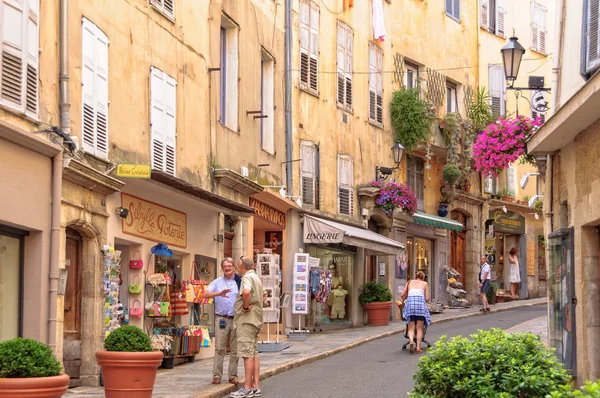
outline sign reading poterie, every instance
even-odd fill
[[[499,232],[511,234],[525,234],[525,217],[515,212],[509,211],[505,213],[501,210],[491,210],[489,213],[489,218],[493,221],[492,225],[495,232]]]
[[[250,198],[249,202],[250,206],[254,208],[256,212],[256,215],[272,223],[280,226],[284,228],[286,227],[286,216],[283,212],[276,209],[253,198]]]
[[[122,229],[123,233],[143,238],[157,242],[163,242],[176,247],[187,248],[187,216],[186,214],[128,194],[121,193],[121,205],[129,210],[128,217],[122,220]]]

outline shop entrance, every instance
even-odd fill
[[[457,271],[460,275],[459,281],[466,287],[466,255],[465,251],[466,231],[464,228],[461,232],[453,230],[451,232],[451,261],[450,266]],[[466,225],[466,219],[465,215],[457,211],[453,211],[451,216],[453,220],[460,222],[463,226]]]
[[[0,224],[0,342],[22,336],[22,310],[23,302],[22,297],[23,293],[22,284],[23,268],[24,234],[18,231],[4,227]]]
[[[433,260],[433,243],[431,240],[412,236],[407,236],[407,243],[408,267],[409,273],[408,278],[413,280],[416,276],[416,273],[420,271],[425,274],[425,280],[430,286],[432,300],[435,296],[435,275],[432,268]]]
[[[79,384],[75,381],[80,378],[81,348],[81,276],[82,258],[83,238],[77,231],[71,228],[66,228],[66,246],[65,259],[68,272],[64,298],[64,324],[63,328],[64,346],[64,351],[63,360],[65,367],[65,371],[71,378],[73,385]]]

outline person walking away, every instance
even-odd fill
[[[430,293],[428,287],[428,283],[424,281],[425,275],[422,271],[416,272],[416,279],[409,281],[405,287],[402,295],[408,295],[405,301],[404,316],[408,323],[408,329],[407,333],[409,340],[409,350],[411,354],[415,352],[415,333],[416,335],[416,353],[422,353],[421,346],[424,334],[424,328],[428,326],[431,322],[431,317],[427,303],[430,299]]]
[[[480,309],[480,311],[485,313],[490,311],[489,304],[487,298],[487,293],[490,287],[491,283],[491,269],[488,263],[485,255],[481,255],[481,268],[479,278],[479,284],[480,292],[483,308]]]
[[[517,254],[518,250],[516,247],[510,248],[509,255],[510,270],[509,275],[509,281],[511,284],[511,296],[516,299],[516,292],[517,284],[521,283],[519,265]]]
[[[233,259],[229,257],[222,260],[221,267],[224,275],[212,281],[206,290],[203,294],[203,298],[214,298],[215,312],[215,354],[213,360],[213,375],[212,384],[220,384],[223,373],[223,364],[228,341],[231,350],[228,371],[228,379],[230,383],[238,385],[237,373],[239,361],[237,353],[237,342],[235,329],[233,324],[234,312],[234,304],[239,293],[239,286],[241,281],[241,277],[235,273],[235,268]]]
[[[238,263],[238,272],[242,277],[240,292],[234,304],[234,327],[236,328],[237,342],[237,352],[239,357],[243,358],[244,362],[245,380],[244,385],[237,391],[229,396],[238,398],[251,397],[260,397],[262,394],[259,387],[260,369],[258,354],[258,335],[262,326],[263,320],[263,312],[264,290],[261,282],[254,269],[254,264],[252,259],[248,257],[242,257]]]

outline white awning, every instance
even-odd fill
[[[304,243],[328,244],[329,243],[343,243],[350,246],[354,246],[372,250],[381,254],[402,255],[406,248],[404,244],[388,238],[369,230],[359,228],[347,225],[306,215],[304,217]]]

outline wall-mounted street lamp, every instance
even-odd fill
[[[404,150],[404,147],[397,141],[391,149],[393,153],[394,161],[397,166],[392,168],[388,167],[376,166],[376,179],[377,181],[381,180],[385,180],[388,176],[392,174],[394,170],[398,169],[401,162]]]

